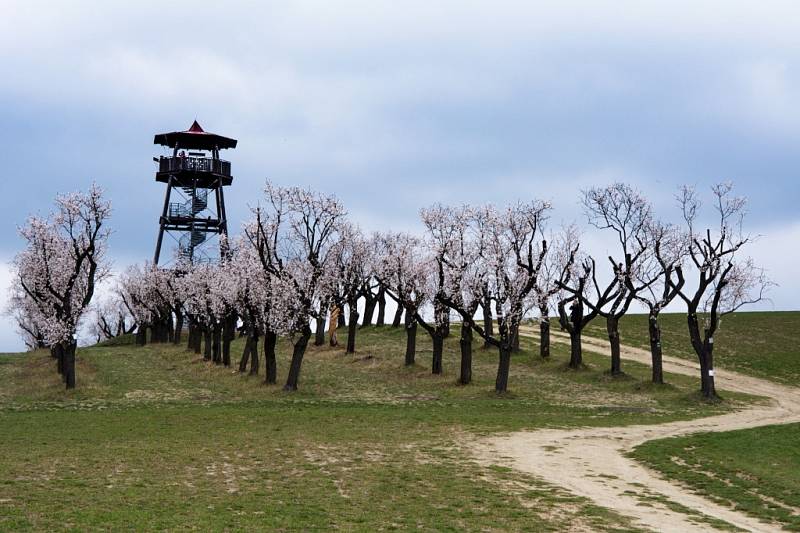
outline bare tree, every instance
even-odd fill
[[[614,278],[609,286],[614,286],[615,295],[608,303],[610,307],[598,306],[598,314],[605,318],[611,354],[611,367],[610,372],[612,376],[621,375],[621,350],[619,334],[619,321],[629,309],[637,294],[646,287],[636,283],[635,272],[640,267],[648,249],[647,230],[652,216],[650,204],[641,192],[624,183],[615,183],[605,187],[595,187],[582,192],[582,201],[584,212],[590,225],[602,230],[609,230],[615,234],[619,247],[619,257],[609,256]]]
[[[674,286],[669,282],[684,258],[687,250],[685,237],[676,227],[652,220],[647,230],[648,234],[647,240],[651,247],[635,274],[636,283],[645,289],[636,293],[636,299],[648,308],[648,328],[652,367],[652,383],[664,384],[663,371],[661,333],[659,318],[661,311],[672,302],[685,283],[682,273],[676,280]]]
[[[614,264],[615,277],[602,291],[597,281],[595,260],[590,257],[579,257],[578,243],[571,252],[563,271],[559,278],[558,285],[563,291],[558,303],[559,320],[561,325],[570,335],[570,360],[568,366],[576,370],[583,366],[582,355],[582,330],[599,314],[602,307],[613,301],[618,295],[620,283],[617,268]]]

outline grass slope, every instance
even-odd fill
[[[780,426],[769,426],[723,433],[710,433],[652,441],[636,448],[632,456],[673,479],[681,481],[699,493],[764,520],[775,522],[790,530],[800,531],[800,427],[800,423]]]
[[[800,530],[800,452],[797,447],[800,437],[800,424],[783,426],[770,426],[726,433],[712,433],[653,441],[638,447],[632,456],[674,480],[682,482],[703,495],[768,521],[774,521],[789,529]],[[745,312],[726,316],[715,338],[715,362],[721,367],[795,386],[800,385],[800,312]],[[676,313],[660,316],[664,354],[697,360],[688,340],[685,315]],[[627,315],[620,323],[622,343],[649,349],[647,315]],[[586,331],[596,337],[605,337],[605,323],[595,320]]]
[[[499,397],[492,392],[496,352],[475,350],[474,383],[464,388],[455,384],[458,362],[457,329],[446,344],[444,376],[429,375],[429,340],[420,333],[417,367],[403,368],[404,332],[387,327],[360,330],[356,356],[345,356],[341,349],[309,348],[303,368],[300,391],[291,394],[262,384],[263,376],[245,376],[206,363],[176,346],[105,346],[79,350],[78,390],[65,392],[46,353],[0,357],[0,520],[0,530],[184,529],[375,530],[397,529],[506,531],[513,530],[557,531],[567,528],[630,530],[627,519],[530,477],[506,469],[479,467],[460,447],[475,434],[550,426],[609,425],[666,421],[725,412],[750,399],[730,394],[721,405],[699,401],[694,379],[670,375],[670,385],[655,388],[647,383],[648,367],[627,364],[628,378],[611,380],[605,373],[606,359],[588,354],[586,371],[565,371],[566,347],[555,345],[552,361],[540,361],[528,339],[512,362],[511,393]],[[282,341],[279,352],[279,373],[282,378],[288,365],[288,345]],[[241,341],[236,342],[233,353],[241,353]]]
[[[740,312],[725,316],[715,336],[715,364],[720,367],[766,378],[790,385],[800,386],[800,311],[781,312]],[[677,313],[661,314],[659,321],[662,331],[663,354],[697,360],[689,342],[685,314]],[[623,343],[649,349],[647,314],[632,314],[624,316],[620,322],[620,335]],[[607,338],[604,321],[597,319],[587,327],[586,333],[598,337]]]

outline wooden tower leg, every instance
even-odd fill
[[[164,204],[161,219],[154,257],[154,265],[157,266],[159,261],[165,227],[168,217],[169,202],[172,188],[172,176],[170,176],[167,185]]]
[[[225,209],[224,195],[222,183],[220,179],[216,192],[217,207],[218,209],[217,215],[220,222],[219,229],[220,236],[224,235],[224,239],[220,239],[220,257],[224,258],[229,255],[229,246],[227,242],[228,235],[227,226],[227,219]]]

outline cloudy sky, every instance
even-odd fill
[[[29,213],[46,212],[55,193],[101,184],[114,202],[112,254],[117,268],[152,257],[164,188],[154,182],[153,133],[186,129],[195,117],[207,130],[238,138],[239,148],[224,155],[233,162],[234,184],[226,193],[234,228],[258,199],[265,179],[334,192],[345,202],[353,218],[367,228],[416,229],[418,208],[436,201],[453,203],[541,198],[554,202],[556,222],[581,219],[576,193],[583,188],[622,179],[649,193],[660,215],[674,218],[674,187],[685,182],[705,189],[714,182],[730,179],[749,201],[748,229],[761,236],[753,251],[778,285],[765,308],[798,309],[800,286],[793,273],[800,257],[800,8],[799,2],[597,1],[575,2],[415,2],[179,2],[47,2],[3,0],[0,22],[0,137],[3,153],[0,192],[3,198],[0,285],[8,285],[7,263],[20,245],[15,229]],[[12,326],[1,323],[0,351],[20,348]],[[589,232],[585,237],[600,249],[604,240]]]

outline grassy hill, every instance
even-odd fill
[[[707,433],[652,441],[637,447],[632,456],[668,477],[678,480],[695,491],[725,505],[729,505],[768,522],[773,522],[793,531],[800,530],[800,452],[797,445],[800,440],[800,424],[775,425],[721,433]]]
[[[796,446],[800,435],[800,423],[778,426],[768,426],[724,433],[706,433],[683,437],[651,441],[636,448],[632,456],[693,490],[718,502],[729,505],[761,519],[777,523],[790,530],[800,530],[800,452]],[[715,338],[715,359],[718,366],[800,387],[800,312],[746,312],[726,316]],[[688,341],[684,314],[666,314],[661,317],[664,354],[697,360]],[[622,343],[649,348],[646,315],[628,315],[620,323]],[[595,336],[605,336],[604,323],[595,321],[587,331]]]
[[[587,354],[587,371],[566,371],[566,346],[555,345],[552,360],[541,362],[531,341],[525,338],[522,352],[513,357],[509,395],[497,396],[492,392],[497,353],[476,350],[473,385],[457,386],[458,331],[446,342],[444,376],[431,376],[429,342],[422,332],[418,340],[418,366],[403,367],[404,332],[389,328],[369,328],[359,331],[358,354],[346,357],[341,349],[309,348],[298,393],[289,393],[262,384],[263,376],[247,376],[207,363],[177,346],[101,346],[79,350],[78,389],[65,392],[46,353],[0,357],[0,530],[175,529],[341,529],[367,531],[386,529],[459,530],[562,530],[568,526],[589,529],[628,529],[628,519],[530,477],[506,469],[480,467],[464,450],[463,444],[476,434],[551,426],[616,425],[685,419],[728,411],[754,399],[727,393],[722,404],[707,404],[698,398],[695,379],[668,375],[670,386],[649,386],[647,366],[626,364],[626,379],[609,379],[604,357]],[[279,349],[279,378],[285,378],[289,351],[284,340]],[[235,342],[234,354],[241,353],[241,341]]]
[[[740,312],[725,316],[715,336],[715,365],[791,385],[800,385],[800,311],[779,312]],[[661,315],[659,322],[662,330],[662,344],[665,354],[697,360],[689,342],[685,313],[667,313]],[[647,314],[632,314],[624,317],[620,322],[620,335],[622,343],[649,349]],[[606,338],[605,322],[598,318],[587,327],[586,333],[593,336]]]

